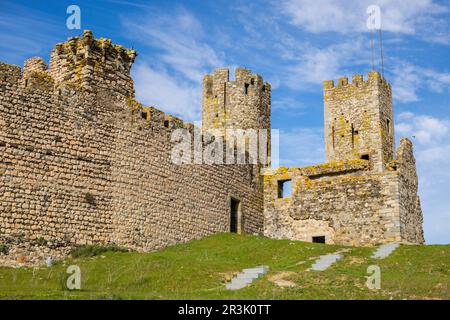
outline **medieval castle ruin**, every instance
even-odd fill
[[[324,81],[326,163],[314,166],[271,169],[265,164],[173,163],[171,153],[176,143],[172,134],[176,129],[184,129],[193,134],[200,129],[173,116],[167,115],[155,108],[143,106],[134,99],[134,85],[129,73],[137,52],[112,44],[109,39],[95,39],[89,30],[82,35],[55,46],[48,67],[41,58],[33,58],[25,62],[23,70],[17,66],[0,63],[0,229],[1,261],[36,262],[46,256],[63,256],[73,246],[88,244],[113,244],[133,250],[149,251],[220,232],[233,232],[265,235],[269,237],[351,245],[371,245],[390,242],[423,243],[422,214],[417,189],[417,179],[411,141],[403,138],[395,153],[391,86],[376,72],[370,72],[367,80],[355,75],[350,83],[342,77],[336,85],[331,81]],[[270,85],[248,70],[237,68],[235,79],[230,81],[228,69],[217,69],[203,80],[203,98],[202,145],[214,140],[211,130],[226,138],[226,129],[266,129],[270,133]],[[285,193],[288,182],[293,186],[290,196]],[[270,158],[270,140],[265,145]]]

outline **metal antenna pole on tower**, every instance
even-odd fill
[[[383,54],[382,37],[382,31],[380,26],[379,32],[379,36],[380,50],[381,65],[382,73],[383,79],[384,77],[384,59]]]
[[[375,70],[374,61],[374,32],[375,31],[371,30],[371,43],[372,59],[372,70]]]

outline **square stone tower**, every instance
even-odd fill
[[[363,75],[354,75],[350,84],[346,77],[339,79],[336,87],[331,79],[324,82],[324,105],[325,109],[324,116],[326,157],[328,162],[356,159],[366,159],[370,160],[372,170],[383,171],[388,163],[394,158],[394,135],[392,93],[390,84],[376,71],[368,73],[368,80],[363,80]]]

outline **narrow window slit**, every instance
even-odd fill
[[[247,95],[248,93],[249,84],[247,83],[245,83],[244,88],[244,94]]]

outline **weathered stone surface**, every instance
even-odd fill
[[[367,81],[358,75],[353,77],[353,82],[349,84],[347,78],[340,79],[336,88],[332,81],[324,81],[325,119],[325,144],[328,162],[320,165],[300,168],[281,168],[276,171],[267,171],[264,178],[264,189],[265,235],[270,237],[312,241],[314,237],[324,237],[327,243],[355,245],[370,245],[395,242],[423,243],[422,215],[419,198],[417,194],[417,177],[411,141],[403,138],[394,158],[394,142],[391,86],[376,72],[371,72]],[[288,198],[279,198],[279,183],[287,180],[292,180],[292,195]],[[368,155],[368,160],[361,159],[363,155]]]
[[[17,67],[0,63],[0,242],[9,245],[9,254],[1,259],[16,262],[19,258],[24,262],[43,262],[46,256],[61,257],[74,245],[112,243],[134,250],[149,251],[230,229],[230,197],[240,200],[239,231],[262,234],[263,228],[263,187],[254,165],[240,165],[174,164],[171,159],[171,152],[176,142],[171,142],[171,134],[175,129],[184,127],[183,120],[167,115],[152,107],[144,107],[134,99],[134,87],[129,72],[136,52],[112,44],[108,39],[94,39],[89,31],[82,36],[58,45],[51,54],[50,67],[46,67],[42,59],[34,58],[26,62],[23,72]],[[191,131],[195,128],[186,124]]]
[[[258,174],[268,164],[176,164],[170,156],[176,142],[171,139],[173,131],[183,127],[191,133],[202,132],[202,147],[214,140],[211,131],[227,138],[227,129],[267,129],[270,137],[270,85],[247,69],[237,69],[235,80],[230,81],[228,69],[217,69],[203,80],[203,128],[198,128],[151,106],[144,106],[134,99],[134,85],[129,73],[137,52],[113,44],[107,39],[94,39],[90,30],[57,46],[51,54],[49,67],[42,58],[33,57],[25,62],[24,68],[0,63],[0,224],[1,264],[12,265],[43,262],[50,257],[56,258],[66,255],[72,246],[86,244],[114,244],[134,250],[149,251],[216,233],[230,230],[230,199],[240,200],[237,231],[308,241],[323,235],[328,243],[364,245],[393,242],[423,243],[422,216],[417,189],[417,177],[411,141],[403,139],[394,156],[391,86],[376,72],[370,73],[367,81],[356,75],[351,84],[342,78],[336,88],[331,81],[325,81],[325,134],[327,163],[303,168],[282,168]],[[292,197],[279,199],[279,182],[291,179],[293,184]],[[192,155],[183,154],[183,159],[188,160]],[[270,156],[270,141],[266,147]]]
[[[254,74],[249,70],[241,68],[236,69],[236,75],[234,80],[230,82],[228,69],[222,68],[216,70],[210,75],[206,75],[203,80],[203,99],[202,122],[202,128],[204,132],[212,132],[217,136],[222,136],[227,137],[227,130],[238,129],[238,130],[261,129],[267,130],[267,146],[262,146],[261,152],[268,155],[267,163],[270,163],[270,156],[271,124],[270,120],[271,108],[271,87],[269,83],[264,81],[260,75]]]

